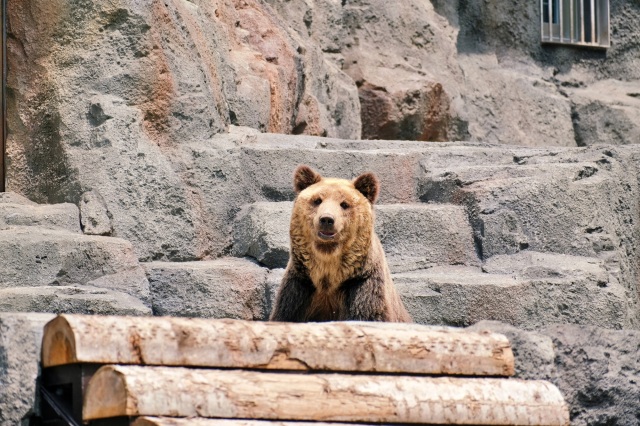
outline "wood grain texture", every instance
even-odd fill
[[[415,324],[370,323],[354,322],[297,324],[178,318],[110,317],[71,315],[60,315],[45,326],[42,348],[42,362],[44,367],[76,363],[125,364],[238,368],[255,369],[385,372],[393,373],[469,375],[498,375],[509,376],[514,374],[513,354],[508,340],[503,335],[492,333],[476,333],[448,328],[423,326]]]
[[[353,422],[500,425],[569,425],[568,410],[558,389],[548,382],[489,378],[418,377],[417,376],[275,373],[233,370],[210,370],[162,367],[120,366],[104,366],[90,380],[85,397],[84,420],[122,416],[155,416],[225,418]]]
[[[138,417],[132,424],[132,426],[346,426],[342,423],[308,422],[295,422],[260,420],[232,419],[188,418],[154,417]],[[363,423],[358,425],[365,426]]]

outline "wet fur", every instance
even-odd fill
[[[381,244],[373,229],[374,219],[372,204],[377,197],[379,185],[374,175],[369,173],[360,176],[353,181],[338,179],[324,178],[306,166],[299,166],[294,175],[294,188],[299,192],[294,205],[290,228],[291,248],[290,258],[271,317],[273,321],[305,322],[310,321],[351,320],[409,322],[411,318],[406,311],[393,285]],[[337,241],[323,241],[316,237],[318,211],[322,208],[336,217]],[[318,198],[322,199],[324,205],[316,206],[313,201]],[[348,202],[349,208],[345,210],[340,207],[341,202]]]

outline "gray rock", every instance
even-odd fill
[[[607,80],[596,83],[585,88],[566,89],[572,93],[572,114],[577,144],[581,146],[600,144],[614,144],[619,145],[640,143],[640,84],[636,82],[632,83],[612,80]]]
[[[317,43],[329,58],[345,71],[358,85],[362,115],[363,138],[433,140],[459,139],[468,137],[461,123],[459,105],[462,101],[458,88],[464,84],[464,79],[456,63],[455,46],[455,31],[446,20],[436,13],[430,3],[412,1],[395,4],[377,0],[340,3],[326,0],[314,2],[269,0],[269,2],[303,38]]]
[[[601,286],[605,286],[611,281],[616,282],[615,277],[610,277],[605,268],[604,261],[599,259],[577,256],[562,255],[529,251],[525,251],[512,255],[499,255],[489,258],[482,267],[483,272],[491,274],[505,274],[520,278],[567,278],[573,276],[581,276],[590,280]]]
[[[82,195],[79,206],[81,223],[83,233],[90,235],[103,235],[108,236],[112,234],[113,230],[112,219],[112,215],[109,211],[105,201],[98,191],[87,191]]]
[[[0,288],[78,285],[92,284],[122,291],[142,300],[148,300],[149,288],[130,243],[121,239],[77,234],[61,231],[32,227],[17,227],[0,231],[0,252],[4,253],[4,258],[0,268]]]
[[[293,202],[272,203],[262,202],[245,206],[238,215],[234,227],[234,239],[233,254],[239,257],[248,256],[254,258],[261,264],[271,268],[286,267],[289,257],[289,226]]]
[[[640,332],[636,330],[608,330],[595,327],[588,327],[572,325],[556,325],[534,332],[523,331],[508,325],[494,322],[484,321],[470,327],[472,331],[488,330],[505,334],[511,342],[514,352],[516,367],[516,377],[524,379],[540,379],[552,381],[561,391],[569,406],[572,425],[637,424],[640,418],[640,408],[637,403],[640,399],[640,360],[637,355],[640,348]]]
[[[608,199],[613,190],[625,196],[625,189],[619,187],[618,180],[619,174],[591,162],[565,164],[559,161],[550,164],[466,167],[435,171],[427,186],[424,199],[443,202],[452,201],[454,197],[467,202],[467,206],[475,211],[481,224],[479,229],[482,242],[482,256],[486,258],[499,254],[512,254],[524,249],[590,256],[595,256],[596,252],[588,229],[598,228],[602,217],[612,217],[615,206]],[[457,191],[446,193],[441,190],[457,186]],[[601,230],[611,238],[612,229]]]
[[[432,267],[438,265],[455,265],[478,266],[479,262],[475,250],[472,230],[465,211],[460,206],[452,205],[418,204],[395,204],[375,206],[376,221],[375,228],[383,246],[391,272],[402,272]]]
[[[173,263],[174,262],[152,262],[144,264],[151,287],[154,314],[189,317],[228,318],[250,320],[261,320],[267,317],[267,293],[266,286],[268,271],[247,260],[233,258],[209,261]]]
[[[245,174],[245,188],[257,190],[257,195],[264,197],[270,201],[289,201],[293,199],[293,172],[299,164],[307,164],[314,168],[324,176],[352,179],[364,172],[373,171],[381,181],[380,194],[378,203],[383,204],[416,202],[418,198],[417,182],[420,171],[419,163],[424,153],[418,148],[411,150],[391,146],[385,149],[377,149],[373,146],[363,145],[356,149],[347,141],[329,141],[310,137],[300,140],[307,143],[307,147],[303,149],[285,146],[277,147],[273,144],[293,141],[297,138],[271,135],[260,135],[255,145],[244,147],[241,152],[242,169]]]
[[[474,118],[469,120],[468,129],[472,140],[488,143],[513,144],[528,146],[576,146],[574,130],[571,115],[571,102],[554,84],[549,82],[551,76],[548,71],[531,65],[523,69],[514,69],[500,60],[499,54],[462,55],[459,59],[459,63],[464,73],[467,84],[464,91],[466,100],[465,106],[467,116]]]
[[[546,277],[524,278],[508,275],[481,273],[479,269],[455,267],[440,267],[427,270],[393,274],[393,280],[408,310],[416,322],[424,324],[462,326],[467,326],[482,320],[498,320],[526,329],[536,329],[547,325],[568,323],[596,325],[601,327],[618,328],[627,327],[635,313],[628,304],[627,296],[623,288],[613,281],[603,285],[594,280],[578,275],[561,276],[552,274]]]
[[[617,331],[600,329],[594,327],[554,326],[542,332],[553,339],[557,374],[555,382],[562,392],[569,405],[572,425],[615,424],[638,424],[640,420],[640,361],[638,355],[640,348],[640,331],[636,330]]]
[[[483,320],[467,328],[472,331],[479,332],[485,330],[502,334],[506,336],[511,344],[514,356],[515,364],[515,377],[528,380],[553,380],[556,374],[555,361],[555,348],[552,338],[542,332],[536,331],[528,331],[520,329],[511,325],[495,321]]]
[[[147,305],[151,306],[151,296],[149,284],[145,270],[140,266],[128,269],[125,269],[106,275],[101,276],[95,279],[86,282],[84,285],[94,287],[101,288],[131,295],[135,297]]]
[[[597,258],[611,277],[610,282],[617,280],[624,292],[614,291],[624,298],[625,326],[636,327],[639,320],[637,277],[638,270],[633,261],[637,248],[635,241],[640,235],[634,217],[640,213],[636,200],[639,193],[632,151],[620,152],[607,148],[569,151],[565,149],[540,151],[512,150],[510,162],[505,158],[484,152],[494,158],[475,159],[485,164],[476,166],[470,157],[465,158],[459,167],[441,167],[443,158],[428,158],[422,163],[426,172],[421,186],[422,200],[432,202],[453,202],[465,205],[469,214],[480,256],[485,261],[495,256],[519,253],[525,250]]]
[[[436,265],[479,265],[472,237],[472,232],[463,209],[453,205],[409,205],[379,205],[375,207],[376,221],[376,231],[384,247],[388,263],[392,271],[396,272],[419,269]],[[269,268],[282,268],[286,266],[289,256],[289,226],[293,202],[267,203],[262,202],[246,206],[238,216],[235,224],[234,251],[235,256],[250,256]]]
[[[34,206],[38,204],[34,202],[21,195],[14,192],[0,192],[0,204],[17,204],[19,205]]]
[[[16,287],[0,289],[0,312],[38,312],[106,315],[129,315],[140,316],[151,315],[152,311],[149,305],[141,300],[126,293],[85,285],[65,285],[61,286]]]
[[[300,39],[264,1],[251,0],[249,8],[198,0],[154,8],[152,1],[119,0],[112,4],[89,4],[75,0],[54,15],[36,6],[29,14],[19,8],[11,10],[11,37],[25,54],[9,48],[12,71],[9,84],[12,94],[8,115],[12,134],[7,147],[7,187],[40,202],[72,202],[78,204],[84,191],[99,190],[114,217],[113,235],[135,241],[138,256],[146,260],[194,260],[209,256],[198,226],[208,218],[199,209],[202,196],[188,186],[189,174],[177,151],[181,143],[206,142],[231,124],[255,126],[262,131],[358,138],[360,133],[359,104],[355,83],[340,70],[325,60],[319,48]],[[153,237],[163,233],[163,242]],[[25,77],[35,72],[38,78]]]
[[[33,413],[36,395],[36,380],[39,374],[40,351],[43,326],[55,316],[49,314],[21,313],[0,313],[0,386],[2,390],[0,394],[0,425],[20,425],[23,418],[27,417]]]
[[[78,208],[74,205],[69,203],[49,205],[23,204],[18,204],[3,202],[0,205],[0,228],[5,228],[16,226],[35,226],[57,230],[63,230],[78,233],[80,232],[80,225]]]

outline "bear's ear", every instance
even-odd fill
[[[379,191],[379,181],[373,173],[364,173],[356,178],[353,182],[355,188],[365,196],[370,202],[372,204],[376,201]]]
[[[294,188],[297,194],[313,184],[320,182],[322,178],[320,174],[319,174],[309,167],[305,165],[301,165],[296,168],[294,175]]]

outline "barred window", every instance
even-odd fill
[[[586,46],[606,48],[610,46],[609,0],[541,0],[541,35],[543,43],[568,44]]]

